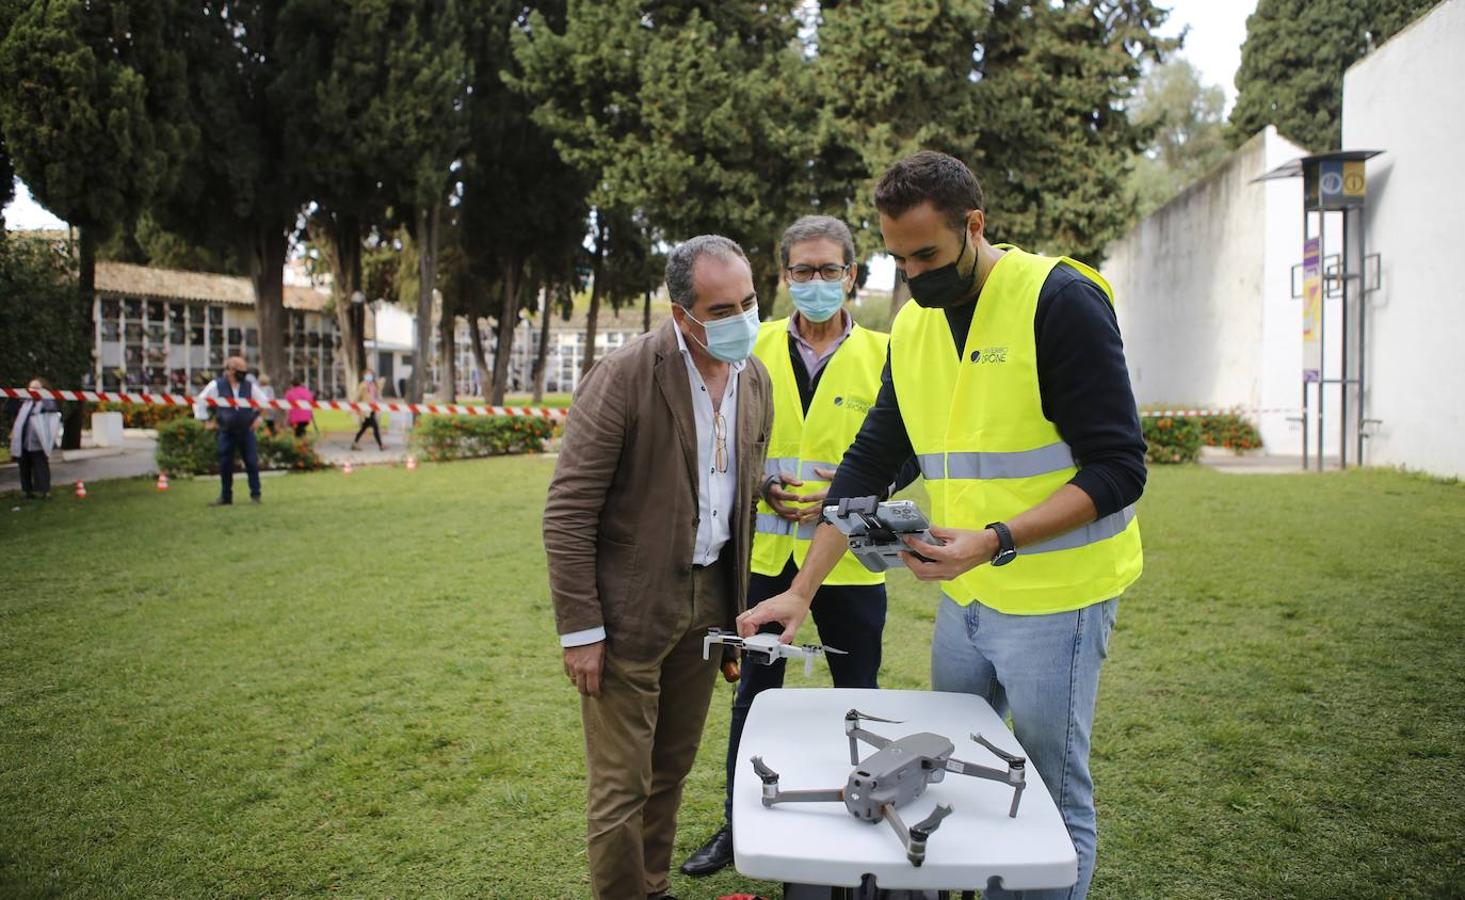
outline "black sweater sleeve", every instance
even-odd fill
[[[1101,289],[1071,267],[1055,266],[1040,294],[1034,323],[1038,375],[1043,412],[1070,446],[1079,470],[1070,481],[1090,496],[1100,517],[1116,512],[1140,498],[1146,481],[1145,449],[1115,313]],[[881,494],[899,474],[906,476],[915,460],[892,384],[888,352],[878,396],[855,440],[846,453],[829,492],[829,503],[843,498]],[[974,305],[948,315],[957,347],[964,347]]]
[[[1101,518],[1138,501],[1146,482],[1145,446],[1125,359],[1116,314],[1101,288],[1072,268],[1059,264],[1049,276],[1041,291],[1034,323],[1039,384],[1044,414],[1071,448],[1079,470],[1070,482],[1090,495]]]

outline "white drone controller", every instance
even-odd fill
[[[740,648],[750,661],[768,666],[778,659],[803,659],[805,675],[812,675],[814,657],[831,653],[845,655],[847,651],[816,644],[798,645],[781,643],[777,633],[759,633],[743,639],[735,633],[713,627],[709,629],[703,641],[703,660],[710,659],[710,649],[713,644],[722,644]]]

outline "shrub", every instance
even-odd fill
[[[193,415],[192,406],[161,405],[106,402],[97,404],[88,404],[86,413],[89,421],[91,412],[122,412],[124,428],[150,429],[158,428],[162,423]]]
[[[1236,414],[1225,414],[1203,417],[1202,422],[1203,438],[1206,446],[1221,447],[1232,449],[1238,452],[1262,447],[1262,440],[1256,427],[1249,421]]]
[[[1146,460],[1152,463],[1164,464],[1194,462],[1197,458],[1203,439],[1198,419],[1193,417],[1179,417],[1146,415],[1141,418],[1143,436],[1147,445]]]
[[[217,436],[197,420],[187,417],[164,422],[158,428],[158,447],[155,457],[159,470],[174,474],[214,474],[218,472]],[[287,433],[271,436],[262,431],[256,434],[260,469],[287,469],[303,471],[325,468],[326,464],[316,452],[312,440],[298,439]],[[243,464],[236,460],[236,470]]]
[[[1234,413],[1205,416],[1158,416],[1151,413],[1142,416],[1142,431],[1147,444],[1147,461],[1160,464],[1190,462],[1198,458],[1201,446],[1225,447],[1240,453],[1246,450],[1260,448],[1262,443],[1258,430],[1251,422]]]
[[[555,433],[555,421],[547,418],[522,416],[430,415],[419,418],[412,434],[412,440],[427,459],[435,461],[506,454],[542,452],[544,443]]]

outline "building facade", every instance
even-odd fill
[[[115,262],[99,262],[96,268],[95,347],[92,383],[106,390],[147,390],[191,394],[220,373],[227,356],[241,355],[252,369],[260,366],[260,337],[252,287],[248,278],[162,269]],[[329,293],[312,288],[288,284],[285,289],[287,373],[269,373],[281,390],[291,377],[299,377],[318,397],[343,398],[347,390],[340,354],[340,334],[334,318],[328,311]]]

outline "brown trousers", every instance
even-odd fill
[[[721,647],[715,647],[708,660],[702,660],[702,640],[710,626],[728,627],[732,616],[730,565],[726,561],[695,571],[692,594],[680,615],[679,638],[658,658],[640,662],[617,657],[612,647],[607,651],[600,698],[581,697],[587,759],[588,791],[588,854],[593,892],[596,900],[640,900],[666,892],[683,784],[695,760],[721,659]]]

